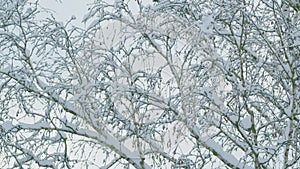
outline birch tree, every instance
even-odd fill
[[[95,1],[82,20],[87,25],[85,29],[72,26],[73,17],[66,23],[58,22],[49,11],[39,7],[39,3],[25,0],[0,1],[0,108],[0,148],[1,168],[146,168],[299,168],[299,57],[299,12],[294,1],[251,0],[239,1],[208,1],[172,0],[144,1],[140,0],[116,1]]]

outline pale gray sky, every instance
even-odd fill
[[[54,15],[58,21],[62,21],[64,22],[68,20],[73,16],[77,17],[75,21],[73,21],[73,24],[76,24],[76,26],[86,26],[82,23],[81,22],[83,17],[87,12],[89,6],[87,5],[90,4],[95,0],[61,0],[61,2],[54,0],[40,0],[40,5],[45,8],[51,9],[51,10],[55,11]]]

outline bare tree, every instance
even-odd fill
[[[299,15],[296,2],[292,1],[252,0],[242,1],[194,1],[184,0],[172,1],[168,0],[152,1],[96,1],[82,20],[89,26],[85,30],[72,26],[72,17],[68,23],[59,23],[49,12],[39,8],[38,2],[18,0],[16,1],[0,1],[0,64],[0,136],[2,168],[27,168],[32,166],[50,168],[103,168],[120,167],[131,168],[295,168],[299,167],[299,63]]]

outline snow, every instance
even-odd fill
[[[202,20],[203,22],[201,26],[201,29],[204,33],[209,34],[213,34],[212,24],[214,23],[214,20],[212,15],[205,15],[207,16],[203,16]]]
[[[284,137],[279,137],[281,138],[277,139],[277,143],[280,144],[284,143],[286,140]]]
[[[72,20],[76,20],[76,16],[74,15],[72,15],[71,18]]]
[[[252,51],[250,48],[244,47],[244,51],[245,50],[256,59],[259,59],[261,57],[259,56],[258,56],[256,52]]]
[[[33,123],[19,123],[19,125],[23,128],[30,129],[45,128],[49,128],[50,126],[50,124],[45,121],[39,121],[41,122]]]
[[[290,103],[285,109],[284,107],[284,112],[290,117],[292,113],[293,100],[291,95],[290,99]]]
[[[246,130],[251,128],[252,124],[251,121],[251,117],[250,116],[246,116],[245,118],[241,120],[241,125],[245,130],[246,128]]]
[[[7,132],[14,128],[14,126],[11,121],[5,121],[4,123],[3,121],[2,127],[5,132]]]
[[[221,146],[209,138],[203,138],[201,139],[205,142],[204,143],[208,148],[209,149],[213,151],[211,152],[216,152],[216,155],[220,157],[226,161],[228,163],[232,165],[237,168],[252,169],[251,167],[247,166],[246,166],[240,162],[231,154],[227,152],[225,152]]]
[[[224,100],[214,92],[212,94],[212,99],[216,105],[220,108],[223,108],[224,106]]]
[[[225,25],[222,19],[228,13],[221,13],[218,16],[218,28],[222,29],[220,33],[225,33],[220,36],[216,34],[208,36],[215,36],[213,41],[205,39],[204,46],[217,46],[215,51],[213,47],[206,51],[206,47],[199,47],[206,52],[198,52],[198,46],[202,45],[202,41],[200,34],[214,34],[213,30],[215,25],[214,16],[205,10],[199,12],[191,10],[188,14],[196,14],[196,20],[193,20],[193,17],[182,17],[175,11],[181,8],[182,3],[191,3],[191,7],[195,1],[161,1],[154,4],[154,10],[151,5],[147,11],[150,11],[148,17],[141,12],[141,17],[144,17],[141,22],[145,22],[145,24],[135,23],[135,21],[140,22],[134,16],[130,19],[122,17],[130,14],[130,6],[126,7],[126,2],[118,0],[115,3],[120,3],[115,6],[103,7],[102,1],[94,5],[91,9],[90,13],[84,16],[83,20],[85,21],[89,28],[95,28],[99,26],[100,32],[104,25],[98,25],[104,19],[115,19],[115,22],[122,22],[122,25],[112,25],[107,27],[108,33],[103,32],[105,39],[114,41],[112,43],[113,49],[107,48],[102,44],[99,46],[88,48],[95,54],[95,58],[100,57],[99,62],[103,61],[102,65],[108,66],[110,69],[100,69],[101,63],[95,63],[94,58],[86,62],[82,55],[75,56],[77,60],[72,65],[69,58],[62,54],[62,62],[58,61],[54,63],[54,67],[62,71],[67,70],[78,75],[73,78],[74,81],[78,80],[74,87],[74,83],[69,83],[67,79],[64,78],[64,73],[61,74],[61,80],[55,78],[60,75],[51,76],[52,70],[51,63],[45,62],[46,66],[40,69],[39,64],[33,61],[33,69],[28,69],[27,61],[22,65],[17,67],[18,62],[23,62],[23,60],[20,61],[19,56],[12,54],[4,57],[7,61],[3,59],[3,67],[2,73],[3,81],[9,81],[8,86],[11,86],[12,92],[7,94],[7,96],[11,95],[23,104],[30,104],[36,100],[41,101],[42,106],[48,106],[49,103],[53,103],[55,106],[49,106],[47,110],[43,109],[34,109],[38,106],[32,105],[24,116],[30,115],[33,113],[41,115],[30,119],[35,121],[20,120],[25,113],[21,112],[19,116],[11,118],[12,121],[8,120],[0,123],[1,130],[5,132],[13,132],[18,129],[18,131],[24,129],[28,133],[42,129],[58,127],[55,135],[51,135],[42,139],[30,140],[33,138],[27,138],[27,134],[24,134],[25,139],[28,139],[30,144],[35,141],[53,141],[61,139],[61,135],[64,137],[70,136],[63,133],[57,132],[59,130],[69,132],[73,132],[72,136],[78,134],[87,139],[93,139],[98,146],[106,148],[126,159],[133,164],[140,167],[140,161],[143,154],[147,154],[151,155],[152,151],[159,152],[156,154],[165,154],[169,155],[166,149],[165,144],[170,144],[165,142],[164,138],[156,139],[160,136],[151,136],[152,132],[157,132],[154,130],[166,127],[160,120],[156,121],[156,118],[152,118],[160,115],[161,112],[173,114],[169,121],[176,124],[181,123],[186,127],[186,135],[184,139],[201,144],[201,149],[198,149],[199,153],[206,148],[205,152],[209,152],[215,154],[214,158],[222,165],[222,161],[230,166],[238,168],[251,168],[244,164],[255,166],[251,158],[251,153],[256,152],[264,151],[261,156],[265,155],[274,159],[278,159],[282,158],[280,150],[277,145],[284,146],[290,140],[294,138],[297,139],[291,132],[296,129],[296,122],[291,118],[285,116],[292,116],[293,112],[298,110],[298,104],[292,101],[299,96],[291,91],[291,82],[288,76],[295,76],[291,78],[296,78],[294,72],[298,63],[293,54],[294,50],[290,51],[289,47],[300,43],[299,39],[289,46],[289,44],[282,45],[277,43],[280,38],[275,36],[276,32],[271,34],[267,31],[263,34],[250,33],[256,29],[266,30],[270,27],[264,28],[263,24],[251,25],[252,23],[247,20],[245,30],[247,34],[249,25],[250,37],[246,38],[241,37],[242,30],[240,28],[244,26],[241,17],[239,17],[240,13],[236,13],[233,17],[229,16],[233,21]],[[34,46],[41,49],[41,53],[43,53],[40,43],[46,46],[53,42],[53,51],[64,44],[57,44],[55,38],[52,42],[50,34],[64,28],[64,23],[60,22],[61,29],[53,25],[48,30],[53,32],[46,35],[43,32],[39,33],[38,31],[33,33],[28,32],[29,36],[28,46],[26,46],[26,51],[22,50],[23,54],[35,56],[35,49],[30,47]],[[220,71],[222,78],[226,79],[233,85],[229,87],[222,83],[212,84],[213,80],[206,81],[206,76],[208,79],[214,76],[216,72],[202,73],[202,68],[196,69],[197,73],[197,78],[204,78],[200,80],[196,79],[200,86],[194,86],[193,79],[190,79],[189,72],[192,68],[188,67],[188,64],[201,66],[200,62],[209,62],[203,70],[209,69],[209,66],[216,66]],[[246,45],[244,49],[246,53],[245,57],[247,64],[245,64],[245,78],[241,80],[241,71],[238,67],[241,60],[235,60],[240,58],[235,55],[239,46],[231,45],[233,38],[237,38],[236,41],[244,40]],[[219,122],[212,121],[210,124],[209,133],[202,125],[205,118],[200,122],[195,118],[201,118],[201,116],[207,111],[218,113],[217,118],[229,117],[229,121],[221,119]],[[252,137],[254,133],[248,135],[253,124],[253,117],[245,115],[250,113],[248,109],[243,106],[249,103],[250,109],[254,109],[255,124],[258,123],[260,129],[257,134],[258,138],[257,144],[254,145]],[[150,150],[145,153],[144,149],[140,152],[136,152],[136,147],[130,147],[125,143],[133,142],[136,137],[146,142],[145,147]],[[168,147],[182,146],[182,144],[176,142],[181,135],[172,133],[173,126],[167,126],[165,131],[170,133],[170,138],[176,140]],[[147,70],[139,67],[147,66],[149,63],[149,72],[157,72],[155,66],[160,65],[164,72],[158,76],[155,74],[140,73],[137,69]],[[235,152],[227,152],[227,148],[223,143],[230,139],[232,144],[230,148],[236,149],[242,153],[242,157],[236,155]],[[285,49],[288,54],[287,58],[277,58],[273,55],[268,53],[273,51],[273,46],[276,53],[278,47],[279,56],[282,52],[281,49]],[[6,37],[19,38],[8,31],[6,32],[0,30],[0,34],[5,43]],[[140,57],[145,58],[145,65],[135,66],[132,61],[136,56],[138,61]],[[170,12],[171,15],[176,15],[173,20],[168,17],[165,21],[161,22],[157,16],[170,14],[164,12]],[[111,129],[104,124],[108,124],[115,123],[122,123],[122,127]],[[39,160],[40,164],[46,165],[50,165],[52,161],[45,159],[39,159],[37,158],[33,160]],[[147,80],[157,84],[153,90],[149,88],[146,83],[142,83]],[[170,25],[175,27],[173,31],[173,27],[167,30],[161,29],[161,25]],[[24,88],[28,89],[25,95],[12,95],[20,91],[22,92]],[[33,30],[40,30],[42,22],[38,22],[37,28],[33,23]],[[102,76],[101,71],[108,72],[106,79],[102,81]],[[125,3],[124,10],[119,10],[115,13],[113,7],[120,8]],[[217,52],[222,50],[223,45],[226,54],[220,52],[220,56],[215,57]],[[78,79],[81,74],[86,77],[81,84]],[[70,122],[70,117],[60,118],[65,115],[68,116],[76,117],[76,120]],[[130,137],[135,129],[139,135],[134,138]],[[194,22],[200,23],[200,27],[202,31],[199,32],[199,25],[194,29]],[[45,42],[42,38],[34,39],[40,35],[47,36]],[[116,43],[112,38],[111,33],[116,32]],[[84,104],[81,110],[77,104],[81,100]],[[253,22],[260,22],[260,18],[264,19],[264,15],[259,15],[261,16]],[[148,63],[148,57],[153,57],[154,62]],[[89,68],[88,71],[80,67],[83,61],[83,65]],[[250,11],[244,11],[243,15],[252,18],[252,16],[246,14]],[[134,126],[135,122],[142,123],[141,127]],[[93,37],[90,42],[98,43],[97,39]],[[78,15],[72,15],[70,19],[75,20]],[[59,50],[54,57],[60,59]],[[108,109],[112,112],[107,114],[107,111],[101,112],[103,107],[106,111]],[[174,10],[169,10],[168,5],[173,3],[175,5],[170,7]],[[294,67],[292,69],[290,64],[285,60],[290,60]],[[177,20],[184,28],[177,27]],[[258,13],[264,9],[258,7],[256,12]],[[111,20],[103,22],[105,24],[112,24]],[[129,3],[133,3],[137,6],[138,1],[131,1]],[[190,6],[182,4],[188,11]],[[262,37],[266,37],[266,41],[261,43]],[[73,72],[75,67],[79,68],[77,73]],[[191,144],[196,150],[200,146]],[[46,150],[39,150],[32,153],[34,154]],[[83,36],[78,31],[75,36]],[[112,58],[108,60],[109,56],[105,56],[108,52]],[[210,88],[211,85],[216,85],[218,88]],[[164,57],[167,61],[159,63]],[[132,81],[136,82],[136,87],[131,84]],[[282,71],[285,77],[281,77],[280,71]],[[7,78],[6,73],[13,78],[11,79]],[[240,94],[245,92],[247,90],[247,96]],[[188,109],[185,105],[184,101],[188,102]],[[260,159],[260,162],[265,162],[267,159]],[[262,36],[258,39],[254,39],[257,35]],[[229,7],[235,3],[228,2]],[[84,114],[81,112],[83,108],[86,108]],[[224,135],[215,134],[222,131]],[[289,154],[295,153],[291,148]],[[70,89],[72,84],[74,88],[73,92]],[[84,39],[88,42],[89,35]],[[82,100],[86,96],[91,96],[87,99]],[[250,60],[247,60],[249,55],[252,56]],[[167,46],[174,46],[169,50]],[[42,72],[49,69],[49,73]],[[133,119],[132,112],[134,112],[135,118]],[[271,135],[269,132],[278,132]],[[266,161],[266,166],[271,164],[270,163]],[[28,9],[29,14],[33,9]],[[120,11],[121,15],[115,16]],[[268,50],[268,45],[273,45]],[[92,73],[95,69],[99,72]],[[41,117],[45,120],[38,121]],[[74,124],[77,120],[81,123]],[[163,11],[159,11],[160,5]],[[72,37],[70,37],[69,41],[73,41]],[[50,23],[52,17],[48,18]],[[137,95],[141,96],[139,97],[132,98]],[[255,118],[263,117],[263,119],[257,119]],[[106,104],[109,102],[115,105]],[[275,127],[274,131],[270,126]],[[145,33],[143,38],[141,33]],[[136,41],[139,45],[134,45]],[[158,50],[158,52],[153,52],[153,50]],[[80,54],[85,54],[83,50]],[[94,63],[89,65],[89,61]],[[63,84],[60,86],[55,83]],[[223,91],[222,87],[227,88]],[[282,114],[278,115],[279,110]],[[114,4],[113,0],[109,2]],[[26,19],[23,24],[26,25]],[[289,37],[289,34],[283,36]],[[119,37],[125,37],[121,40]],[[19,45],[25,45],[20,42]],[[155,81],[160,78],[161,81]],[[98,85],[96,89],[94,84]],[[277,164],[282,162],[273,162]],[[124,35],[123,32],[129,33]],[[208,43],[214,42],[213,45]],[[129,49],[133,50],[128,53]],[[275,89],[274,85],[279,88]],[[184,89],[190,88],[189,91]],[[271,147],[274,142],[275,146]],[[59,163],[58,160],[53,162]],[[206,7],[201,5],[198,7]],[[125,10],[129,10],[127,14]],[[70,18],[69,14],[66,18]],[[222,44],[218,43],[222,40]],[[80,46],[77,50],[81,50]],[[120,53],[116,52],[120,49]],[[191,58],[196,60],[188,60]],[[3,84],[3,88],[7,87]],[[224,96],[221,92],[225,92]],[[109,100],[102,101],[107,98]],[[17,106],[15,108],[23,108]],[[109,116],[113,113],[113,117]],[[218,125],[223,122],[225,124]],[[54,147],[57,145],[49,145]],[[226,3],[226,0],[221,3]],[[276,38],[276,41],[271,40]],[[74,43],[74,48],[77,46]],[[107,115],[110,118],[106,119]],[[265,128],[266,133],[263,133]],[[288,157],[293,159],[293,156]],[[168,39],[171,41],[164,41]],[[93,118],[95,114],[97,117]],[[250,10],[249,7],[245,8]],[[87,34],[90,35],[88,30]],[[4,48],[6,47],[3,42]],[[13,22],[7,22],[10,24]],[[90,43],[84,43],[87,45]],[[26,99],[23,103],[23,99]],[[43,116],[47,113],[47,116]],[[86,129],[80,129],[81,127]],[[146,168],[150,168],[148,165]],[[40,98],[35,97],[40,96]],[[86,118],[88,116],[91,118]]]
[[[227,163],[238,168],[251,169],[253,169],[252,168],[239,162],[233,155],[223,150],[223,147],[218,144],[208,136],[201,137],[199,130],[195,125],[193,129],[193,130],[195,134],[199,137],[198,139],[203,145],[205,147],[211,151],[211,152],[215,152],[214,155],[219,156],[217,157],[224,160],[221,160]]]
[[[97,139],[99,142],[107,147],[111,148],[113,150],[118,154],[121,156],[126,157],[127,157],[138,166],[140,165],[140,156],[138,152],[133,152],[128,149],[125,145],[120,143],[117,138],[116,138],[110,134],[104,131],[99,134],[99,133],[90,130],[84,129],[79,129],[78,132],[79,133],[83,135],[86,135],[87,137]],[[144,168],[146,169],[150,169],[151,167],[146,164],[145,164]]]
[[[102,19],[96,19],[98,20],[91,21],[93,22],[89,24],[88,29],[94,28],[96,25],[99,25]]]
[[[53,160],[40,160],[37,162],[41,165],[47,166],[51,166],[55,163],[54,162]]]
[[[238,122],[239,118],[239,116],[230,114],[229,116],[228,114],[229,119],[234,123]]]

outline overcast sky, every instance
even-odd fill
[[[54,17],[55,16],[57,20],[62,21],[64,22],[68,20],[73,16],[77,17],[76,18],[76,20],[72,23],[77,24],[79,24],[76,26],[84,26],[83,22],[82,24],[81,22],[84,15],[85,14],[87,13],[88,8],[88,4],[90,4],[94,1],[92,0],[61,0],[61,2],[60,2],[57,0],[40,0],[40,5],[45,8],[48,8],[54,11],[55,11]]]

